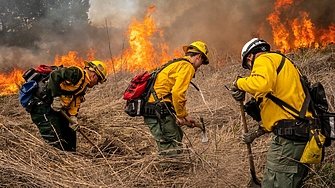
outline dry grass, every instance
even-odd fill
[[[191,115],[197,119],[203,117],[205,121],[209,139],[208,143],[201,143],[202,134],[199,129],[193,129],[183,128],[185,133],[183,142],[185,153],[177,158],[164,158],[159,156],[156,150],[156,144],[148,129],[144,124],[142,118],[130,118],[123,111],[124,102],[122,98],[123,92],[132,75],[124,73],[116,75],[110,77],[106,84],[97,86],[94,90],[90,90],[80,111],[79,120],[84,127],[84,131],[95,144],[100,146],[104,145],[103,154],[93,147],[78,133],[78,145],[76,153],[72,153],[60,151],[46,144],[41,138],[36,127],[30,119],[29,115],[20,106],[17,100],[17,96],[0,97],[0,140],[1,144],[0,155],[0,166],[1,172],[0,181],[2,187],[245,187],[250,179],[246,146],[238,140],[242,130],[238,106],[223,85],[229,86],[238,74],[242,76],[249,75],[247,71],[241,69],[239,64],[234,62],[228,57],[223,58],[215,57],[225,63],[224,68],[204,67],[197,74],[193,81],[200,87],[205,100],[198,91],[191,87],[188,92],[188,108]],[[335,54],[331,51],[321,51],[315,52],[311,50],[290,55],[308,76],[311,80],[321,80],[327,90],[328,98],[331,103],[331,111],[334,111]],[[311,166],[311,172],[304,187],[335,187],[334,144],[326,149],[327,154],[323,163]],[[266,154],[271,136],[270,134],[261,137],[253,142],[252,146],[257,175],[261,178],[266,158]],[[250,129],[254,128],[256,123],[248,117],[247,121]]]

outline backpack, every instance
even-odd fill
[[[51,72],[58,69],[62,67],[63,66],[50,66],[41,64],[36,68],[31,68],[26,71],[22,76],[26,82],[24,83],[20,86],[19,97],[19,101],[22,107],[24,107],[27,112],[31,112],[34,106],[40,102],[50,103],[52,99],[48,99],[50,98],[47,92],[47,81]]]
[[[329,112],[328,109],[328,103],[323,85],[319,82],[317,82],[310,86],[310,84],[307,79],[308,78],[303,78],[304,81],[302,82],[304,87],[310,92],[306,93],[307,98],[311,98],[310,105],[309,107],[312,112],[313,116],[316,119],[320,126],[322,135],[326,137],[325,145],[326,147],[331,145],[331,140],[335,140],[335,113]]]
[[[298,120],[303,122],[310,121],[305,116],[307,108],[311,111],[316,123],[317,128],[321,129],[321,134],[325,136],[326,140],[324,146],[331,146],[331,140],[335,140],[335,127],[334,123],[335,113],[328,112],[328,102],[326,98],[326,94],[323,86],[321,82],[317,82],[311,85],[306,76],[304,75],[300,75],[300,80],[304,90],[306,97],[303,104],[301,111],[296,110],[285,102],[269,93],[265,96],[276,104],[289,113]],[[282,55],[282,60],[277,70],[277,74],[279,73],[285,62],[286,55]],[[288,111],[287,109],[291,110],[292,112]],[[294,111],[297,115],[293,114]],[[295,66],[298,70],[300,69]],[[294,61],[290,60],[292,63]]]
[[[179,61],[184,60],[189,62],[189,60],[185,58],[178,58],[171,60],[159,68],[156,69],[150,73],[147,71],[141,72],[134,76],[131,80],[124,93],[123,98],[125,101],[126,99],[126,104],[124,108],[124,110],[128,115],[132,117],[139,116],[143,116],[144,114],[144,107],[147,102],[149,98],[151,93],[154,95],[156,101],[160,101],[159,100],[153,88],[156,78],[159,72],[163,70],[164,68],[173,63]]]

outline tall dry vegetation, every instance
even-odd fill
[[[239,108],[224,86],[229,86],[237,75],[245,76],[250,73],[242,69],[236,58],[216,54],[214,59],[225,63],[223,68],[219,68],[215,65],[202,67],[193,80],[201,89],[201,93],[190,86],[188,93],[188,112],[197,119],[204,117],[209,139],[208,143],[201,143],[202,135],[201,130],[195,128],[191,129],[183,127],[185,133],[183,141],[185,152],[177,158],[168,158],[160,157],[156,150],[156,144],[148,129],[144,124],[142,118],[130,118],[123,111],[124,102],[122,98],[123,92],[132,75],[123,72],[110,77],[106,84],[97,86],[86,95],[87,100],[82,106],[79,117],[79,121],[84,131],[95,144],[102,148],[102,153],[88,143],[81,134],[77,133],[78,144],[76,153],[72,153],[60,151],[46,144],[41,138],[36,127],[30,119],[29,115],[19,104],[16,96],[0,97],[0,140],[1,144],[0,155],[0,181],[2,187],[245,187],[250,179],[246,146],[240,142],[239,137],[242,131]],[[289,55],[313,83],[316,79],[324,84],[330,104],[330,110],[335,111],[334,105],[335,75],[335,55],[332,47],[321,51],[307,50]],[[304,187],[335,187],[334,144],[327,148],[324,163],[312,166]],[[253,141],[252,147],[256,168],[257,176],[261,178],[266,158],[266,154],[271,137],[271,133]],[[250,129],[256,128],[256,122],[248,117],[247,122]]]

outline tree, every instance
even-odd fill
[[[0,41],[1,45],[11,46],[30,47],[34,46],[34,42],[39,40],[38,30],[45,30],[49,32],[54,32],[59,33],[70,32],[73,27],[84,25],[88,25],[88,12],[90,7],[89,0],[0,0]]]

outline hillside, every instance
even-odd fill
[[[120,73],[110,76],[105,84],[97,86],[86,95],[86,101],[82,106],[79,116],[79,122],[84,128],[83,130],[94,143],[102,148],[102,153],[87,142],[83,136],[78,133],[78,144],[76,153],[62,152],[44,143],[39,134],[37,128],[32,122],[29,115],[20,105],[17,99],[17,95],[0,97],[0,140],[1,144],[0,155],[0,177],[1,187],[200,187],[246,187],[250,176],[246,145],[240,142],[239,137],[242,131],[241,119],[239,107],[224,86],[230,86],[237,75],[246,76],[249,72],[242,69],[240,65],[235,58],[215,58],[226,63],[221,69],[214,66],[202,66],[193,81],[201,89],[202,93],[190,86],[187,94],[188,98],[188,110],[191,115],[198,120],[202,116],[205,121],[209,142],[201,143],[202,133],[200,129],[183,127],[185,133],[183,141],[185,152],[178,159],[172,158],[164,158],[157,155],[156,144],[148,129],[141,118],[131,118],[123,112],[124,101],[122,98],[123,92],[133,74],[125,73]],[[316,79],[322,82],[326,89],[327,97],[330,104],[330,111],[335,111],[335,50],[331,47],[323,51],[306,50],[289,55],[313,83]],[[323,164],[313,165],[304,187],[335,187],[335,151],[334,143],[326,149],[326,156]],[[262,178],[268,146],[271,138],[271,134],[267,134],[255,140],[252,145],[252,149],[258,177]],[[247,121],[249,129],[256,127],[256,122],[248,117]]]

